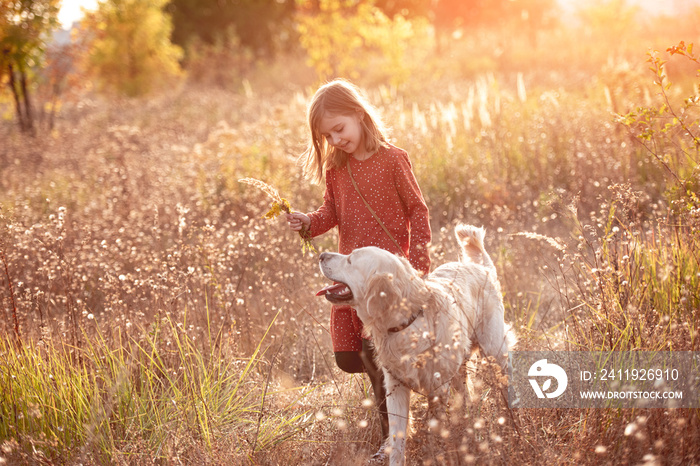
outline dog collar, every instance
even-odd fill
[[[407,322],[399,326],[390,328],[388,329],[388,333],[392,334],[393,333],[397,333],[402,331],[409,327],[417,318],[423,314],[423,310],[422,308],[417,311],[418,312],[413,313]]]

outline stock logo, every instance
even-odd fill
[[[529,381],[538,398],[555,398],[561,396],[566,389],[568,382],[568,378],[566,372],[557,364],[548,363],[546,358],[537,361],[529,368],[528,375],[530,377]],[[552,379],[555,379],[557,383],[556,390],[549,392],[552,387]],[[544,379],[541,387],[537,378]]]

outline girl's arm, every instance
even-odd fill
[[[307,228],[313,238],[324,233],[337,225],[338,221],[336,213],[336,204],[334,196],[333,183],[334,177],[332,172],[326,172],[326,190],[324,194],[324,202],[320,208],[316,211],[308,214],[309,223]]]
[[[406,152],[402,150],[398,159],[398,169],[395,173],[395,179],[397,190],[407,210],[410,224],[410,243],[408,259],[414,268],[426,274],[429,272],[431,264],[428,247],[432,237],[429,219],[429,211],[413,172],[411,163]]]

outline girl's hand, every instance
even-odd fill
[[[294,231],[300,231],[307,230],[310,225],[310,220],[309,216],[303,213],[299,212],[294,212],[285,214],[290,229]]]

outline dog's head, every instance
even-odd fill
[[[321,273],[336,283],[321,290],[316,294],[325,296],[327,300],[335,304],[347,304],[356,309],[360,318],[366,325],[378,320],[385,321],[387,326],[392,327],[391,323],[402,319],[405,315],[409,315],[424,304],[428,297],[428,290],[419,275],[407,260],[376,247],[366,247],[357,249],[348,255],[332,253],[322,253],[319,260]]]

